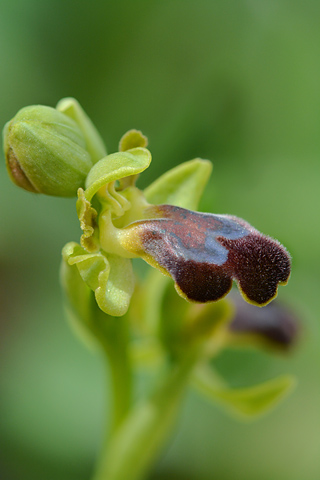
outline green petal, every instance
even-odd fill
[[[284,375],[251,387],[232,389],[227,387],[208,369],[198,369],[194,376],[194,385],[209,399],[220,404],[223,408],[234,416],[244,419],[250,419],[266,413],[273,408],[279,403],[292,391],[296,384],[296,379],[290,375]]]
[[[150,185],[144,192],[147,201],[153,204],[169,204],[189,209],[197,209],[201,196],[211,174],[212,166],[210,161],[198,158],[184,163],[168,171]]]
[[[108,255],[108,258],[100,252],[88,254],[86,250],[75,243],[71,243],[66,245],[63,251],[64,258],[70,266],[76,265],[82,279],[90,289],[94,291],[96,300],[99,307],[103,312],[113,316],[122,316],[127,312],[134,287],[134,280],[131,263],[128,259],[123,258],[116,255]]]
[[[151,153],[145,148],[138,147],[124,152],[118,152],[107,156],[102,159],[93,166],[88,175],[86,181],[86,188],[85,195],[89,202],[99,189],[110,182],[132,175],[135,175],[142,172],[150,165],[151,159]]]
[[[91,157],[93,163],[95,163],[107,155],[106,148],[102,139],[96,128],[90,119],[80,105],[76,99],[72,98],[63,98],[57,103],[56,109],[71,118],[76,122],[82,133],[86,142],[87,150]]]

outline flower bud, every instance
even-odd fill
[[[32,192],[65,197],[75,196],[79,187],[83,187],[88,173],[93,163],[86,147],[86,142],[83,135],[74,120],[53,108],[45,106],[38,105],[23,108],[16,115],[4,128],[4,149],[9,176],[14,183],[20,187]]]

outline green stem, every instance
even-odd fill
[[[98,469],[93,480],[142,480],[148,472],[169,434],[175,422],[181,400],[191,372],[196,363],[199,352],[193,351],[170,370],[158,388],[146,399],[133,408],[105,446]]]
[[[102,348],[106,367],[106,370],[110,372],[108,386],[108,393],[111,393],[112,412],[105,425],[104,436],[100,457],[103,458],[109,446],[112,437],[120,426],[127,415],[130,409],[132,401],[132,370],[128,352],[128,328],[126,316],[116,318],[105,315],[97,309],[93,328],[94,333]],[[100,459],[97,468],[100,469]]]
[[[111,388],[107,386],[112,395],[112,406],[113,412],[112,419],[111,432],[115,431],[121,423],[123,419],[127,414],[131,406],[132,398],[132,373],[131,366],[128,354],[128,334],[127,329],[126,320],[123,316],[122,318],[115,318],[109,319],[113,322],[112,329],[108,329],[108,336],[102,343],[106,363],[109,367]]]

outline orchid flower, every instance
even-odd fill
[[[77,265],[82,278],[95,293],[98,306],[109,315],[120,316],[126,313],[134,287],[134,280],[130,258],[140,257],[152,266],[173,279],[178,294],[190,301],[202,303],[216,301],[224,297],[230,290],[234,279],[246,301],[263,307],[277,295],[278,285],[286,284],[290,275],[290,257],[287,251],[275,240],[260,233],[245,221],[234,216],[197,212],[184,207],[196,207],[211,170],[211,165],[207,160],[197,159],[185,163],[169,171],[143,191],[134,186],[138,175],[150,165],[151,155],[146,146],[146,139],[139,131],[128,131],[120,141],[119,152],[106,156],[94,165],[87,176],[85,189],[79,188],[77,208],[83,234],[80,245],[69,243],[63,251],[64,259],[71,265]]]

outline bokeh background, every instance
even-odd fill
[[[235,214],[246,219],[260,230],[279,239],[293,255],[293,273],[288,286],[280,289],[280,300],[289,305],[300,319],[301,331],[299,343],[290,354],[274,356],[255,352],[227,352],[219,361],[219,366],[234,386],[265,380],[281,373],[294,373],[300,381],[297,390],[271,414],[251,424],[237,423],[194,393],[188,394],[177,429],[150,477],[154,480],[320,480],[319,286],[320,78],[320,2],[316,0],[146,0],[127,1],[30,0],[0,0],[0,125],[4,124],[23,106],[39,103],[53,106],[64,96],[75,96],[95,122],[106,141],[109,152],[115,151],[120,137],[128,128],[139,128],[148,136],[154,163],[139,181],[142,187],[170,167],[197,156],[212,159],[214,172],[201,206],[204,211]],[[21,191],[9,182],[1,152],[0,175],[0,443],[0,478],[6,480],[88,480],[101,438],[105,392],[104,374],[101,359],[84,348],[72,334],[64,318],[58,276],[61,248],[68,241],[78,239],[80,233],[73,200],[40,197]]]

